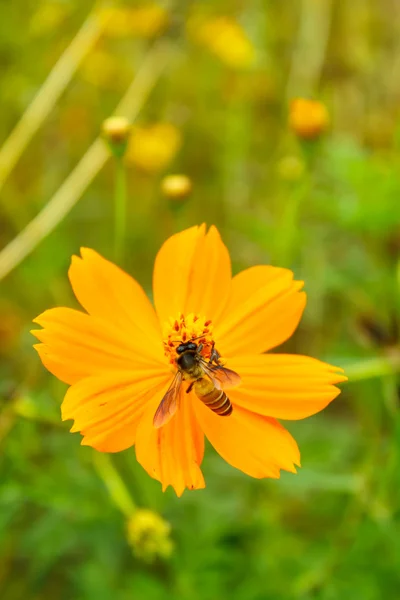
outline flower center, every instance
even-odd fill
[[[209,359],[214,342],[212,336],[212,321],[201,316],[192,313],[185,316],[181,314],[176,318],[171,317],[168,321],[164,323],[163,330],[163,339],[164,351],[171,364],[175,365],[177,356],[176,349],[180,344],[193,340],[197,345],[202,344],[201,354],[205,359]]]

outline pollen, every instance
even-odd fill
[[[211,351],[214,343],[212,321],[200,315],[191,313],[185,316],[181,314],[177,317],[171,317],[168,321],[164,323],[163,330],[163,342],[165,354],[172,364],[175,364],[177,354],[175,349],[181,344],[192,340],[196,343],[203,346],[201,352],[202,356],[206,359],[210,358]]]

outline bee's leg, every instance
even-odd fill
[[[200,343],[197,349],[197,350],[200,354],[204,346],[202,343]]]
[[[215,342],[213,342],[212,345],[210,357],[209,361],[210,363],[214,362],[216,365],[220,366],[220,361],[219,363],[220,358],[220,354],[218,352],[215,348]]]
[[[192,389],[195,382],[193,380],[188,387],[186,391],[186,393],[190,393]]]
[[[213,340],[210,354],[209,363],[210,363],[214,362],[216,357],[217,351],[215,349],[215,343]]]

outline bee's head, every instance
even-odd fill
[[[181,354],[186,351],[196,351],[197,349],[197,344],[193,342],[189,341],[190,342],[183,343],[179,345],[176,349],[177,354]]]

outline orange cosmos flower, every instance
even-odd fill
[[[188,229],[167,239],[156,257],[153,280],[154,308],[137,282],[116,266],[92,250],[83,248],[80,257],[73,256],[69,277],[76,296],[86,313],[66,308],[49,309],[34,320],[44,328],[33,333],[42,342],[35,346],[46,368],[70,386],[62,404],[62,418],[75,420],[71,431],[81,431],[82,443],[103,452],[117,452],[135,445],[137,460],[152,477],[160,481],[164,491],[170,484],[180,497],[185,488],[196,489],[206,486],[200,468],[203,457],[205,436],[228,463],[255,478],[279,477],[281,469],[293,472],[300,463],[299,451],[295,441],[276,419],[302,419],[321,410],[340,392],[333,384],[346,380],[337,368],[306,356],[265,353],[288,339],[296,328],[303,312],[306,300],[302,282],[294,281],[291,270],[269,266],[254,266],[232,277],[229,254],[215,226],[206,233],[204,225]],[[226,395],[232,406],[231,414],[219,415],[208,407],[200,388],[212,379],[202,371],[204,377],[194,384],[178,366],[178,348],[191,340],[196,346],[196,366],[203,365],[214,380],[214,396],[225,398],[221,389],[230,379],[224,376],[225,367],[236,373]],[[161,420],[155,414],[172,381],[183,380],[177,387],[176,406],[170,405]]]
[[[289,113],[289,125],[295,134],[304,139],[314,139],[318,137],[328,129],[330,119],[327,108],[324,104],[318,101],[302,98],[296,98],[291,101]]]

